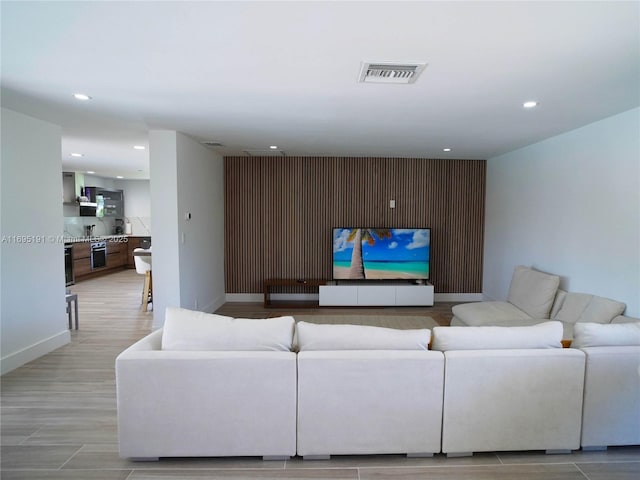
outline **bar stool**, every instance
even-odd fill
[[[153,303],[152,290],[152,272],[151,251],[140,248],[136,248],[133,250],[134,256],[134,260],[137,273],[145,275],[142,294],[142,311],[147,312],[149,303]],[[136,252],[144,252],[149,254],[147,255],[136,255]]]

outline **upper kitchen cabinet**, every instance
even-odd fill
[[[97,217],[124,217],[124,190],[111,188],[94,186],[84,186],[85,178],[82,173],[74,172],[63,172],[62,176],[63,190],[63,209],[65,217],[90,216]]]
[[[98,188],[96,194],[103,197],[104,205],[104,217],[124,217],[124,194],[123,190],[113,189]]]

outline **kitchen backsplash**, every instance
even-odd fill
[[[85,237],[85,225],[95,225],[94,234],[96,236],[110,235],[114,234],[115,226],[115,218],[107,217],[64,217],[64,234],[68,237]],[[131,224],[132,230],[131,234],[138,236],[151,236],[151,217],[129,217],[124,220],[128,220]]]
[[[127,217],[127,219],[130,223],[132,228],[132,235],[141,236],[151,236],[151,217]]]
[[[110,235],[113,234],[115,226],[115,218],[95,217],[64,217],[64,235],[70,237],[85,237],[85,231],[84,227],[87,225],[95,225],[94,236]]]

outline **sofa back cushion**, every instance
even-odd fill
[[[562,323],[555,321],[548,321],[536,325],[528,326],[501,327],[497,326],[463,327],[434,327],[432,349],[440,351],[463,350],[526,349],[561,348],[561,343],[563,332]]]
[[[568,323],[586,322],[584,323],[610,323],[612,319],[619,315],[625,310],[626,306],[624,303],[606,298],[584,293],[567,293],[560,309],[553,319]]]
[[[567,292],[559,288],[556,293],[552,307],[548,318],[554,319],[561,308],[567,295]]]
[[[623,315],[619,315],[617,316],[611,320],[611,323],[631,323],[640,322],[640,318],[632,317]]]
[[[162,350],[192,351],[291,351],[292,345],[295,320],[291,317],[286,317],[263,319],[243,319],[199,312],[173,307],[167,307],[166,312],[162,338]]]
[[[574,327],[574,338],[572,343],[572,347],[579,348],[586,347],[609,346],[640,346],[640,322],[634,323],[618,323],[612,324],[590,323],[576,323]]]
[[[427,350],[431,337],[430,329],[417,329],[403,330],[390,328],[358,325],[340,324],[317,324],[305,322],[297,322],[297,342],[299,351],[363,350]]]
[[[517,266],[514,270],[510,286],[507,300],[533,318],[548,318],[558,290],[560,280],[558,276],[540,272],[524,266]]]

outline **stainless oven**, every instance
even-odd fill
[[[99,242],[91,242],[91,268],[94,269],[104,267],[106,266],[107,250],[106,246],[106,242],[103,241]]]

